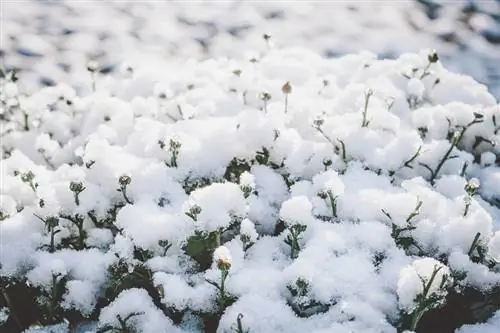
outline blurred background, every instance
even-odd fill
[[[98,62],[101,73],[116,71],[125,60],[133,66],[145,63],[151,66],[159,62],[179,62],[189,58],[204,59],[211,57],[242,57],[265,51],[271,44],[275,47],[306,47],[329,57],[336,57],[349,53],[367,50],[377,54],[379,58],[392,58],[407,52],[417,52],[422,49],[435,48],[445,66],[454,71],[469,75],[488,86],[491,93],[500,99],[500,0],[315,0],[227,0],[223,1],[179,0],[1,0],[1,21],[0,58],[5,69],[18,68],[21,88],[27,92],[63,81],[82,91],[89,89],[86,65],[90,59]]]

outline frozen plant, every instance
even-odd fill
[[[232,328],[235,333],[248,333],[248,330],[244,329],[244,327],[242,321],[242,320],[244,316],[242,313],[239,313],[237,317],[235,325]]]
[[[236,301],[235,297],[229,294],[226,289],[226,281],[228,277],[231,266],[231,255],[226,246],[220,246],[216,248],[213,254],[213,260],[216,267],[220,273],[220,281],[218,282],[207,279],[206,280],[209,284],[213,285],[218,291],[217,300],[217,309],[215,313],[222,314],[226,308]]]
[[[79,196],[85,189],[85,188],[82,182],[75,182],[71,181],[69,187],[70,191],[73,192],[74,199],[75,201],[75,205],[79,206],[80,205],[80,201]]]
[[[289,303],[292,308],[296,314],[300,317],[309,317],[316,314],[325,312],[329,310],[329,305],[318,302],[311,297],[310,293],[310,289],[309,282],[303,278],[299,278],[293,283],[286,286],[291,296]]]
[[[449,269],[439,262],[431,258],[415,259],[410,265],[402,269],[399,277],[397,291],[400,307],[405,314],[409,319],[409,321],[402,320],[401,328],[415,331],[422,316],[429,310],[442,305],[447,294],[447,288],[452,282]]]
[[[117,190],[117,191],[122,193],[124,199],[127,204],[133,204],[133,202],[129,197],[127,193],[127,188],[129,184],[130,184],[132,180],[130,176],[126,175],[123,175],[118,178],[119,187]]]
[[[271,99],[272,97],[270,93],[266,92],[263,92],[259,94],[259,98],[263,101],[263,109],[265,113],[267,113],[267,109],[268,103]]]
[[[434,170],[428,165],[424,163],[419,163],[424,167],[430,172],[430,181],[433,185],[446,161],[451,159],[456,158],[456,155],[451,155],[454,149],[456,149],[460,143],[466,132],[470,127],[476,124],[479,124],[483,122],[483,115],[478,113],[474,113],[474,119],[465,126],[459,126],[453,133],[451,140],[451,144],[442,157],[439,161]]]
[[[477,193],[480,184],[478,179],[474,178],[471,178],[465,186],[465,190],[467,194],[468,195],[464,198],[465,204],[465,208],[463,216],[467,216],[473,198]]]

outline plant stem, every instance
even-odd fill
[[[29,127],[28,118],[29,118],[28,114],[24,112],[23,114],[24,126],[24,131],[29,131]]]
[[[369,121],[367,121],[367,114],[370,97],[373,95],[373,91],[372,90],[368,90],[365,94],[365,101],[363,113],[362,127],[367,127],[369,123]]]

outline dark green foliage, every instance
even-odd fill
[[[186,244],[183,249],[190,257],[198,263],[200,270],[206,270],[211,266],[212,262],[212,254],[215,249],[221,244],[220,236],[220,232],[216,231],[210,232],[206,232],[196,231],[195,234],[188,239]]]
[[[330,304],[323,304],[314,300],[310,296],[310,291],[309,284],[304,278],[300,278],[295,281],[295,283],[287,286],[290,296],[288,300],[288,303],[295,313],[300,317],[310,317],[310,316],[328,311]]]

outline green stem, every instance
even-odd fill
[[[24,127],[24,131],[29,131],[29,126],[28,119],[29,117],[27,113],[23,113]]]

